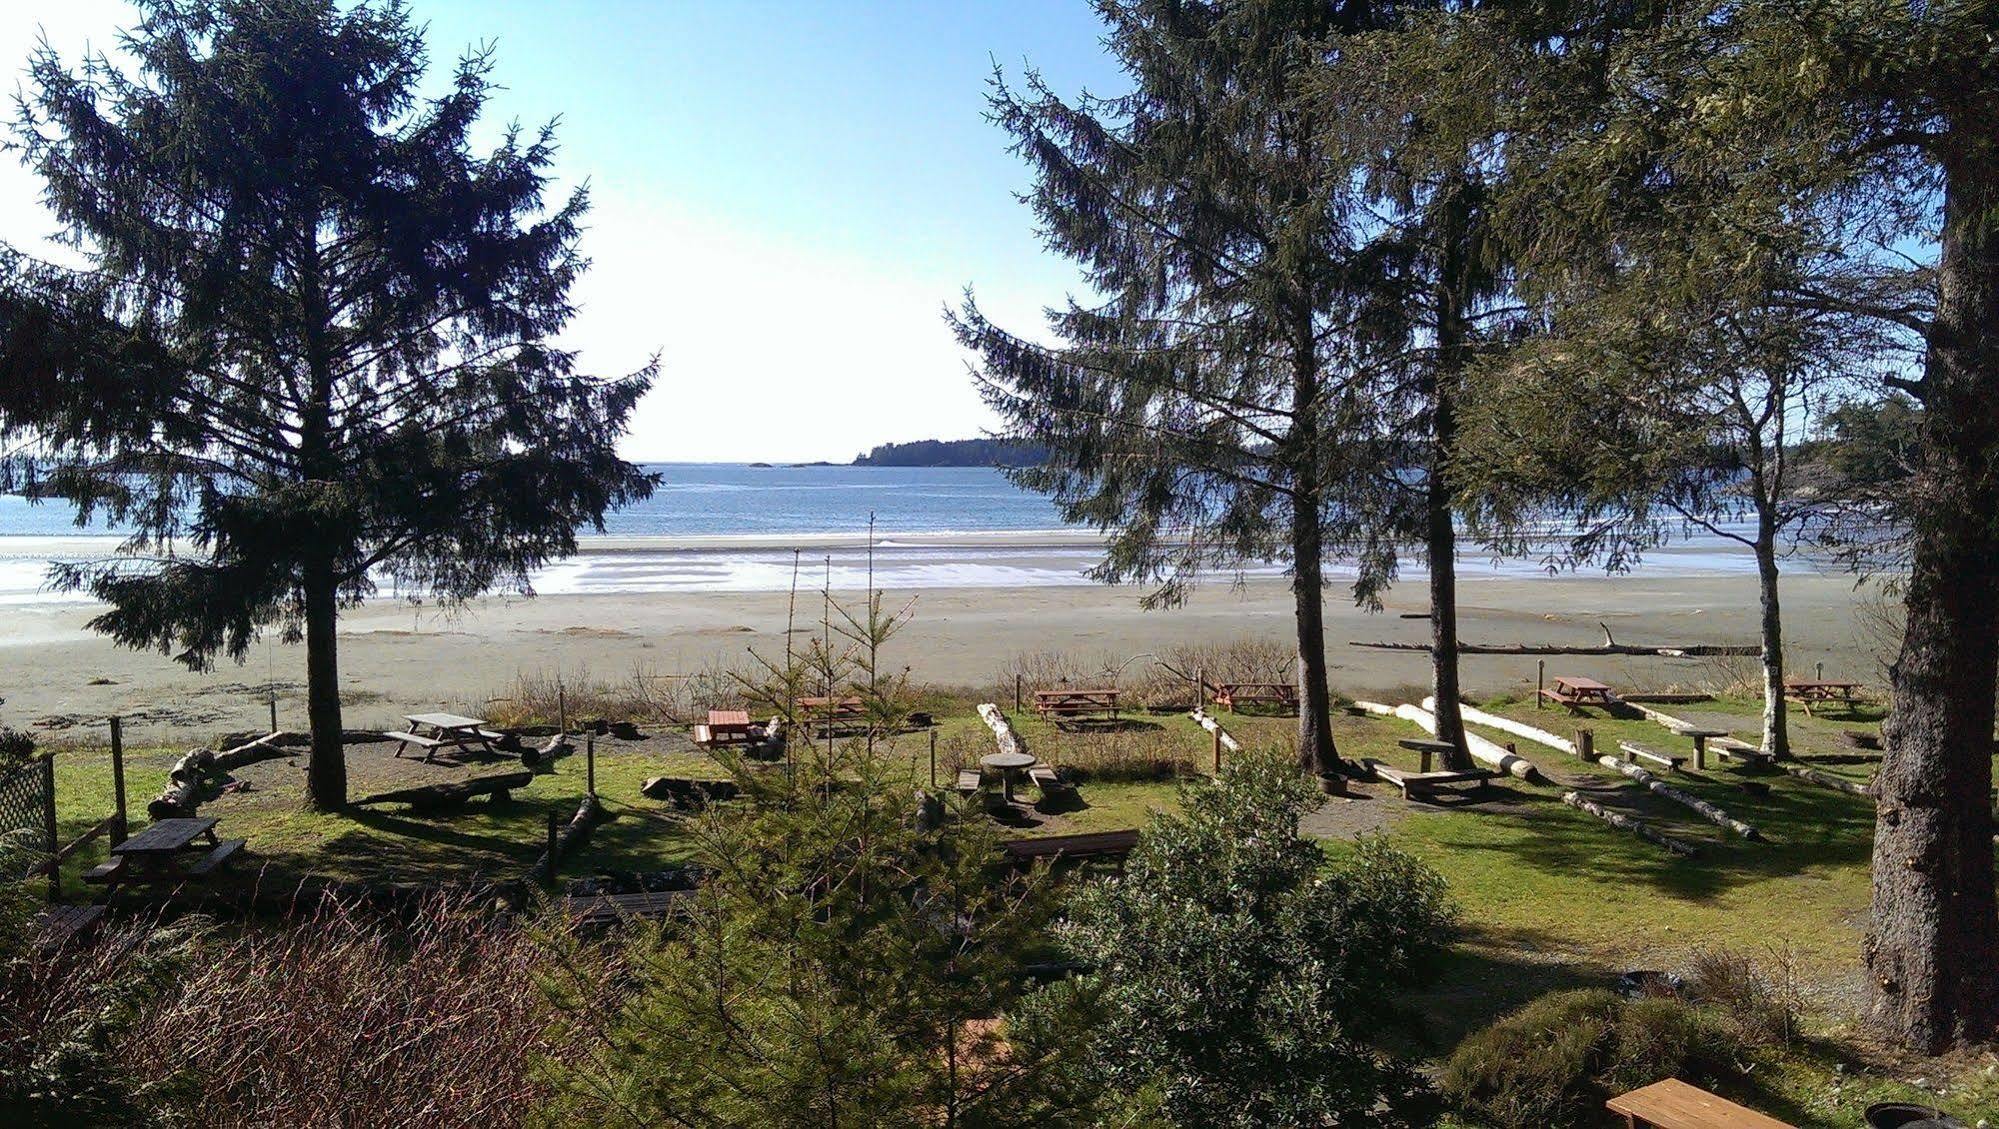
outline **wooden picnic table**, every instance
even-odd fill
[[[1214,703],[1234,712],[1242,705],[1272,705],[1295,709],[1298,703],[1296,687],[1290,683],[1274,682],[1228,682],[1216,684],[1213,699]]]
[[[400,757],[409,746],[414,745],[425,749],[424,762],[432,762],[440,749],[462,749],[478,747],[491,756],[494,752],[491,742],[500,735],[485,731],[486,720],[442,712],[405,715],[410,731],[385,734],[399,743],[395,756]]]
[[[865,704],[860,697],[844,697],[808,696],[798,698],[795,702],[801,711],[830,720],[853,720],[865,716]]]
[[[1116,689],[1101,688],[1097,689],[1072,689],[1038,690],[1034,692],[1034,709],[1043,716],[1068,717],[1109,714],[1113,719],[1117,716],[1121,692]]]
[[[174,818],[155,821],[141,832],[111,848],[111,859],[88,873],[84,880],[104,884],[109,888],[128,883],[176,885],[191,880],[205,879],[245,845],[243,840],[219,840],[213,830],[219,820],[211,817],[195,818]],[[192,855],[197,856],[191,866],[185,862]]]
[[[709,736],[712,742],[724,744],[751,740],[752,724],[748,710],[720,710],[712,709],[707,712]]]
[[[1784,693],[1786,698],[1800,702],[1810,717],[1813,704],[1838,702],[1850,705],[1855,702],[1862,684],[1855,682],[1812,679],[1785,680]]]
[[[1553,688],[1539,690],[1540,695],[1576,711],[1582,706],[1589,705],[1604,707],[1614,704],[1615,698],[1610,686],[1594,679],[1580,676],[1559,676],[1553,679]]]

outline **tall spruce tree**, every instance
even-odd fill
[[[1501,50],[1470,72],[1531,75],[1508,152],[1520,230],[1551,278],[1615,265],[1626,244],[1604,233],[1635,210],[1663,220],[1659,229],[1711,234],[1709,268],[1724,272],[1743,243],[1806,221],[1851,263],[1873,263],[1894,280],[1911,244],[1934,248],[1934,312],[1910,301],[1908,287],[1801,288],[1784,299],[1795,308],[1862,315],[1919,341],[1920,360],[1885,379],[1920,405],[1913,468],[1895,518],[1903,524],[1909,558],[1904,645],[1891,669],[1892,705],[1877,789],[1873,915],[1865,948],[1874,1027],[1925,1051],[1988,1036],[1999,1026],[1999,906],[1995,905],[1990,749],[1999,658],[1999,232],[1999,152],[1989,128],[1999,104],[1999,60],[1987,48],[1999,28],[1999,10],[1986,3],[1898,4],[1885,1],[1760,0],[1677,9],[1643,34],[1619,33],[1620,12],[1578,12],[1556,55],[1595,57],[1574,85],[1543,81],[1533,51],[1506,48],[1503,35],[1481,37]],[[1774,227],[1719,223],[1700,209],[1720,200],[1733,216],[1765,215]],[[1679,208],[1690,185],[1701,208]]]
[[[970,299],[952,320],[963,342],[981,357],[980,385],[1014,436],[1049,449],[1047,464],[1013,472],[1023,485],[1052,494],[1068,518],[1112,533],[1101,580],[1156,583],[1147,605],[1178,602],[1199,570],[1280,558],[1291,565],[1301,688],[1298,754],[1302,765],[1330,780],[1339,763],[1331,732],[1322,600],[1329,552],[1357,561],[1356,598],[1373,603],[1394,569],[1394,535],[1383,516],[1395,490],[1383,411],[1370,386],[1383,352],[1398,348],[1395,264],[1352,174],[1321,141],[1317,108],[1303,95],[1310,72],[1383,17],[1370,7],[1264,1],[1099,0],[1108,45],[1135,87],[1126,97],[1063,100],[1031,72],[1020,90],[996,78],[991,112],[1037,175],[1030,199],[1050,248],[1082,264],[1098,299],[1050,313],[1054,345],[1039,344],[992,324]]]
[[[399,2],[341,5],[329,0],[144,0],[140,23],[120,41],[131,63],[93,54],[73,68],[46,47],[35,54],[19,108],[16,141],[83,266],[77,270],[9,253],[0,298],[0,434],[15,442],[3,484],[107,517],[131,532],[119,561],[70,567],[61,578],[112,605],[92,625],[128,646],[161,648],[198,670],[223,653],[240,660],[265,625],[305,642],[312,751],[307,801],[324,810],[346,803],[335,630],[339,611],[375,591],[379,576],[447,602],[525,580],[543,561],[575,550],[574,530],[650,490],[649,479],[612,449],[653,371],[607,381],[584,376],[551,340],[569,318],[584,192],[545,208],[554,135],[509,129],[491,152],[475,153],[469,137],[491,91],[487,54],[464,58],[447,92],[432,101],[416,96],[426,65],[422,33]]]

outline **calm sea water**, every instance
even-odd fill
[[[534,578],[535,590],[550,593],[724,591],[779,591],[791,584],[794,565],[801,566],[805,587],[860,588],[872,566],[876,583],[888,588],[1011,587],[1081,583],[1100,555],[1089,541],[1059,535],[1061,520],[1049,499],[1019,490],[992,469],[661,464],[648,467],[663,479],[649,500],[607,516],[604,542],[587,537],[578,557],[554,563]],[[120,532],[97,524],[78,529],[68,508],[0,495],[0,604],[19,604],[71,599],[46,590],[49,561],[108,555]],[[1738,573],[1754,570],[1747,552],[1723,539],[1701,534],[1654,554],[1642,568],[1647,574]],[[810,547],[795,557],[785,537],[866,531],[872,513],[879,540],[874,554],[855,547]],[[1535,561],[1493,561],[1468,548],[1460,575],[1532,575],[1542,570]],[[991,539],[1005,544],[983,543],[978,534],[1044,532],[1044,537]],[[721,538],[721,543],[695,546],[674,543],[684,538]],[[1404,579],[1421,575],[1420,562],[1407,561]],[[967,534],[909,540],[897,534]],[[1251,569],[1250,575],[1278,575],[1275,566]]]

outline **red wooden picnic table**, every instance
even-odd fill
[[[748,741],[752,735],[752,724],[748,710],[712,710],[708,710],[708,727],[710,740],[715,743],[730,743]]]
[[[1559,676],[1553,679],[1553,688],[1540,690],[1540,695],[1574,710],[1581,705],[1607,706],[1613,703],[1614,698],[1611,686],[1595,679],[1579,676]]]
[[[818,715],[837,720],[850,720],[865,715],[865,704],[860,697],[845,697],[833,698],[822,696],[809,696],[797,698],[797,706],[807,714]]]
[[[1857,682],[1810,679],[1798,679],[1785,681],[1785,696],[1804,705],[1809,716],[1812,705],[1830,702],[1854,703],[1863,684]]]

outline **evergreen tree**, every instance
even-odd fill
[[[1037,344],[991,323],[970,299],[953,320],[962,341],[979,355],[981,389],[1016,438],[1048,448],[1047,464],[1012,472],[1021,484],[1053,495],[1067,519],[1112,533],[1100,580],[1156,584],[1147,606],[1179,602],[1199,570],[1277,559],[1291,566],[1301,689],[1298,753],[1302,765],[1329,780],[1339,763],[1331,732],[1323,617],[1326,556],[1345,553],[1358,563],[1355,598],[1372,606],[1392,573],[1396,537],[1385,514],[1397,489],[1388,465],[1399,453],[1373,382],[1381,354],[1399,349],[1393,247],[1381,243],[1350,163],[1325,146],[1306,80],[1352,36],[1387,17],[1369,6],[1299,4],[1281,0],[1099,0],[1108,46],[1135,86],[1126,97],[1062,99],[1031,72],[1020,89],[996,77],[991,112],[1037,175],[1030,199],[1050,248],[1082,264],[1099,299],[1050,313],[1055,345]]]
[[[335,633],[339,611],[375,591],[378,577],[447,602],[525,580],[545,560],[574,551],[576,528],[649,491],[650,481],[612,449],[652,372],[606,381],[576,373],[573,356],[550,342],[570,317],[583,192],[546,207],[554,134],[508,130],[492,152],[476,153],[468,140],[491,90],[489,55],[464,58],[446,94],[422,101],[423,35],[399,2],[342,5],[331,0],[144,0],[142,21],[121,42],[133,65],[95,54],[73,69],[47,47],[34,56],[16,127],[18,145],[83,266],[77,270],[9,254],[0,293],[0,436],[34,443],[6,461],[0,484],[105,516],[131,531],[120,561],[67,568],[61,579],[111,604],[92,624],[125,645],[158,647],[198,670],[223,653],[240,660],[258,631],[271,623],[305,644],[312,751],[306,795],[318,808],[340,808],[346,797]]]
[[[608,1025],[578,1013],[576,1035],[588,1058],[567,1076],[553,1123],[569,1125],[988,1127],[1088,1125],[1096,1094],[1075,1070],[1073,1051],[1090,1019],[1088,996],[1066,992],[1014,1015],[1030,988],[1024,963],[1040,943],[1054,906],[1042,877],[1013,874],[984,815],[917,791],[912,757],[894,736],[906,728],[905,677],[882,670],[879,650],[902,622],[874,596],[852,612],[827,600],[824,634],[771,670],[756,694],[784,715],[800,690],[857,696],[865,707],[861,732],[819,740],[792,732],[785,766],[728,760],[743,799],[708,810],[690,825],[701,882],[682,918],[657,935],[641,934],[628,948],[631,988]]]
[[[1127,1095],[1129,1124],[1149,1114],[1171,1125],[1221,1127],[1396,1125],[1404,1102],[1419,1087],[1407,1065],[1377,1051],[1379,1033],[1395,1019],[1393,999],[1434,973],[1455,917],[1441,879],[1421,863],[1370,838],[1338,862],[1299,834],[1299,820],[1319,802],[1309,782],[1279,758],[1261,756],[1182,789],[1184,815],[1155,814],[1120,880],[1087,886],[1073,900],[1058,934],[1077,959],[1095,969],[1079,983],[1101,1014],[1086,1044],[1091,1073],[1114,1095]]]

